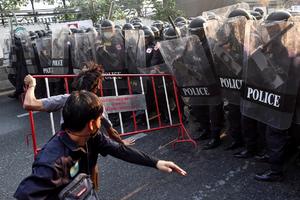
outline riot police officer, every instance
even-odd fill
[[[269,156],[268,161],[270,164],[270,169],[260,174],[255,174],[255,179],[259,181],[279,181],[283,180],[284,157],[286,149],[288,142],[288,129],[280,129],[272,125],[268,125],[266,129],[266,141],[268,149],[268,154]],[[295,82],[291,80],[296,78],[292,76],[295,75],[293,64],[294,63],[290,57],[286,48],[281,42],[281,37],[274,40],[269,49],[271,55],[270,58],[274,64],[283,69],[277,73],[281,73],[288,68],[291,69],[287,70],[289,74],[284,74],[284,76],[289,75],[288,80],[286,80],[285,87],[290,81]],[[290,13],[286,11],[275,11],[269,15],[266,19],[265,23],[270,23],[286,21],[291,17]],[[267,30],[270,35],[274,35],[278,33],[277,27],[274,27],[275,30]]]
[[[162,21],[158,20],[157,20],[153,22],[152,26],[156,27],[157,29],[158,27],[160,37],[162,40],[163,36],[164,24]]]
[[[195,115],[196,119],[200,124],[200,128],[201,132],[197,139],[202,140],[206,139],[211,138],[209,142],[204,147],[204,149],[211,149],[215,148],[221,144],[220,135],[221,135],[221,131],[223,127],[223,102],[218,105],[192,105],[192,114]],[[203,17],[197,17],[192,20],[188,27],[190,34],[198,36],[201,42],[207,58],[212,70],[213,68],[213,62],[206,37],[204,32],[203,25],[206,21]]]
[[[125,31],[128,30],[134,30],[135,29],[133,25],[130,23],[125,23],[122,28],[122,33],[124,37],[125,35]]]
[[[164,64],[165,62],[160,52],[158,44],[156,44],[153,49],[153,55],[151,61],[151,66]],[[165,107],[166,103],[165,101],[164,95],[158,95],[159,101],[159,108],[162,113],[162,117],[165,122],[167,122],[169,121],[168,116],[168,112],[166,106]],[[175,31],[173,27],[169,27],[164,33],[164,39],[166,40],[170,40],[178,38],[181,36],[180,30],[178,29]],[[178,101],[179,99],[179,105],[182,112],[182,120],[184,121],[188,120],[187,119],[184,113],[184,103],[181,97],[179,95]],[[173,95],[168,98],[174,100],[174,92],[173,92],[171,87],[167,87],[168,91],[168,95]],[[160,87],[158,91],[158,93],[163,93],[164,92],[162,87]],[[171,80],[167,79],[166,82],[167,85],[171,83],[168,82]]]

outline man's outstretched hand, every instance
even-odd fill
[[[179,174],[183,176],[186,176],[187,174],[187,172],[182,169],[177,165],[173,162],[169,161],[159,160],[156,165],[157,168],[161,171],[165,172],[170,173],[174,171]]]

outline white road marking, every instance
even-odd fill
[[[29,112],[25,113],[17,115],[17,118],[20,118],[25,117],[29,115]],[[33,114],[38,113],[40,112],[38,111],[33,111]]]
[[[139,133],[141,134],[134,135],[130,137],[126,138],[127,139],[135,140],[136,142],[139,138],[140,139],[144,137],[148,135],[144,133]]]

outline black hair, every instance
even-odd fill
[[[103,114],[103,105],[99,97],[98,97],[93,93],[83,90],[80,91],[76,91],[72,92],[70,96],[68,98],[63,108],[63,116],[64,122],[62,125],[62,129],[65,130],[67,129],[71,131],[79,131],[83,130],[83,129],[90,120],[96,119]]]
[[[72,84],[72,86],[74,90],[84,90],[92,92],[95,92],[96,87],[97,88],[99,81],[101,81],[103,80],[103,76],[102,75],[104,72],[102,65],[99,65],[92,62],[90,62],[85,66],[89,69],[85,70],[82,70],[79,74],[75,79]]]

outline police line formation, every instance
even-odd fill
[[[154,21],[152,26],[144,26],[137,17],[122,26],[116,25],[110,20],[103,20],[99,27],[86,29],[70,28],[62,28],[50,31],[28,32],[20,27],[15,30],[11,51],[12,65],[18,72],[13,76],[17,89],[15,95],[19,95],[18,84],[22,85],[23,74],[67,74],[78,73],[89,60],[103,65],[106,73],[171,73],[176,79],[180,94],[181,107],[188,106],[191,113],[200,124],[198,140],[210,139],[203,149],[213,149],[221,144],[220,136],[224,125],[224,112],[229,123],[227,132],[232,138],[233,143],[226,149],[233,150],[244,146],[244,150],[233,154],[238,158],[246,158],[255,157],[259,160],[269,162],[271,168],[261,174],[256,174],[255,179],[263,181],[279,181],[283,179],[285,153],[291,140],[291,128],[297,129],[300,122],[299,76],[300,70],[300,43],[299,39],[300,23],[297,17],[291,15],[288,11],[278,10],[267,15],[260,9],[249,11],[242,7],[233,6],[206,12],[201,16],[188,20],[183,17],[178,17],[174,20],[175,28],[167,22]],[[19,85],[20,90],[24,89]]]

